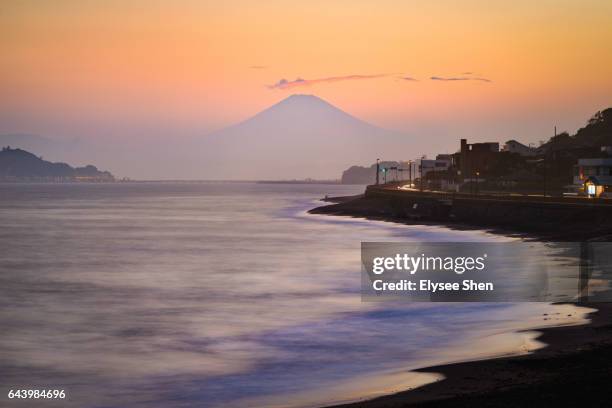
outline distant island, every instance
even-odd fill
[[[0,153],[0,181],[9,182],[108,182],[116,181],[114,177],[109,171],[100,171],[94,165],[89,165],[82,167],[73,167],[65,163],[60,162],[56,163],[46,161],[32,153],[18,148],[14,149],[9,146],[3,147]]]
[[[374,184],[376,180],[376,164],[372,164],[370,167],[356,166],[358,165],[352,166],[343,172],[341,178],[341,184],[348,184],[367,185]],[[408,167],[408,163],[393,161],[385,161],[380,163],[381,168],[397,168]]]
[[[326,184],[324,185],[333,184],[340,184],[340,180],[321,180],[311,179],[307,178],[307,179],[280,180],[263,180],[256,182],[259,184]]]

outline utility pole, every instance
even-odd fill
[[[376,185],[380,184],[379,183],[380,164],[380,159],[377,158],[376,161]]]
[[[544,197],[548,196],[547,195],[547,168],[546,155],[545,155],[543,160],[544,174]]]
[[[424,187],[423,183],[424,183],[422,167],[422,160],[419,165],[419,169],[420,185],[420,191],[422,192]]]
[[[474,190],[474,186],[472,170],[471,162],[469,160],[467,166],[468,167],[469,183],[469,191],[470,195],[473,195]]]
[[[411,189],[412,187],[412,162],[413,161],[409,160],[409,185]]]
[[[398,167],[396,166],[392,166],[387,169],[389,170],[394,170],[394,180],[397,181],[398,169]]]
[[[548,196],[547,195],[547,160],[548,152],[547,150],[544,154],[543,162],[544,170],[544,197]],[[554,126],[554,138],[556,138],[557,134],[557,128],[555,124]]]

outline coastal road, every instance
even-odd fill
[[[423,190],[404,188],[401,185],[395,184],[377,185],[372,185],[367,187],[368,194],[373,194],[378,196],[399,197],[415,197],[445,200],[466,199],[471,200],[517,202],[526,203],[526,202],[546,204],[555,204],[587,206],[612,206],[612,199],[575,196],[568,197],[548,196],[533,194],[501,193],[490,193],[490,192],[475,194],[450,192],[430,190]]]

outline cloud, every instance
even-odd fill
[[[436,81],[475,81],[488,82],[492,82],[491,80],[486,78],[480,77],[470,77],[466,76],[456,77],[445,77],[433,76],[429,79]]]
[[[251,69],[264,69],[268,68],[267,66],[259,65],[252,65],[248,67]]]
[[[413,81],[418,82],[418,79],[410,76],[406,76],[396,73],[388,74],[356,75],[352,75],[328,77],[315,79],[306,79],[298,77],[294,80],[281,79],[277,82],[271,85],[266,85],[270,89],[289,89],[302,86],[308,86],[323,83],[328,83],[352,80],[358,80],[378,78],[393,76],[397,76],[396,79],[406,81]],[[459,76],[449,77],[431,76],[429,80],[440,81],[469,81],[492,82],[491,80],[468,72],[464,72]]]
[[[375,74],[373,75],[354,75],[340,76],[330,77],[315,79],[304,79],[299,77],[292,81],[285,79],[281,79],[276,83],[272,85],[268,85],[268,89],[288,89],[301,86],[307,86],[322,83],[328,83],[351,80],[359,80],[386,77],[392,74]]]

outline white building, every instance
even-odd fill
[[[513,153],[517,153],[522,156],[535,156],[537,153],[537,149],[530,147],[519,142],[515,140],[509,140],[504,144],[502,151],[512,152]]]
[[[420,172],[420,176],[423,177],[430,171],[445,171],[451,166],[452,162],[450,155],[438,155],[437,159],[420,159],[419,166]]]
[[[588,159],[579,159],[578,164],[574,166],[574,185],[582,192],[590,196],[597,197],[604,195],[612,195],[612,158],[590,158]]]

